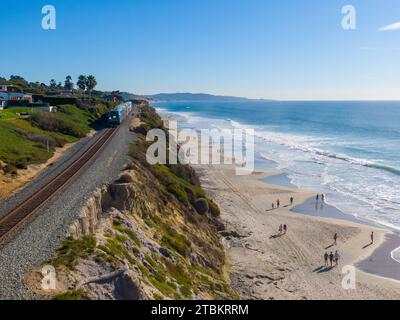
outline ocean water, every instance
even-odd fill
[[[301,188],[326,194],[328,203],[349,214],[400,230],[400,102],[294,102],[253,101],[249,102],[190,102],[186,103],[160,102],[153,104],[162,113],[170,113],[176,115],[179,127],[202,128],[254,128],[256,133],[255,146],[257,163],[261,163],[265,160],[267,167],[273,163],[275,168],[287,174],[293,184]]]

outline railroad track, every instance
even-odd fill
[[[111,140],[119,128],[111,128],[105,130],[101,137],[95,142],[81,155],[74,161],[62,172],[45,185],[37,192],[26,199],[10,212],[0,219],[0,244],[3,243],[11,237],[26,223],[33,218],[40,208],[47,204],[66,189],[71,184],[84,172],[88,165],[92,163]]]

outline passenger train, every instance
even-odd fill
[[[131,101],[120,104],[107,114],[107,120],[108,124],[115,126],[116,126],[122,123],[131,112],[133,108],[133,105]]]

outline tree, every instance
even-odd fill
[[[9,81],[16,82],[26,82],[26,81],[23,77],[16,75],[11,75]]]
[[[78,88],[82,90],[83,91],[85,91],[86,87],[87,80],[86,76],[82,75],[81,74],[78,78],[77,84]]]
[[[55,79],[52,79],[50,82],[50,88],[55,89],[57,87],[57,83]]]
[[[90,94],[97,85],[97,81],[96,79],[93,75],[89,75],[86,80],[86,84],[87,90],[88,90]]]
[[[72,80],[72,77],[68,75],[66,78],[64,86],[66,90],[72,91],[74,86],[74,84]]]
[[[29,84],[28,83],[23,77],[16,75],[11,75],[9,81],[13,83],[14,84],[20,85],[24,87],[28,87]]]

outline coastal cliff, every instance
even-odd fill
[[[146,161],[145,153],[148,145],[144,136],[150,128],[158,128],[165,130],[160,117],[147,104],[141,104],[139,118],[132,121],[131,130],[137,132],[137,138],[130,146],[131,161],[115,182],[96,191],[81,210],[80,217],[70,226],[68,235],[51,260],[42,264],[56,267],[57,285],[55,290],[45,292],[40,285],[42,276],[39,269],[34,271],[27,276],[27,285],[40,297],[46,299],[201,299],[229,299],[238,297],[231,287],[224,271],[226,262],[224,250],[219,233],[224,228],[219,219],[219,207],[206,196],[193,169],[185,165],[160,165],[150,166]]]

